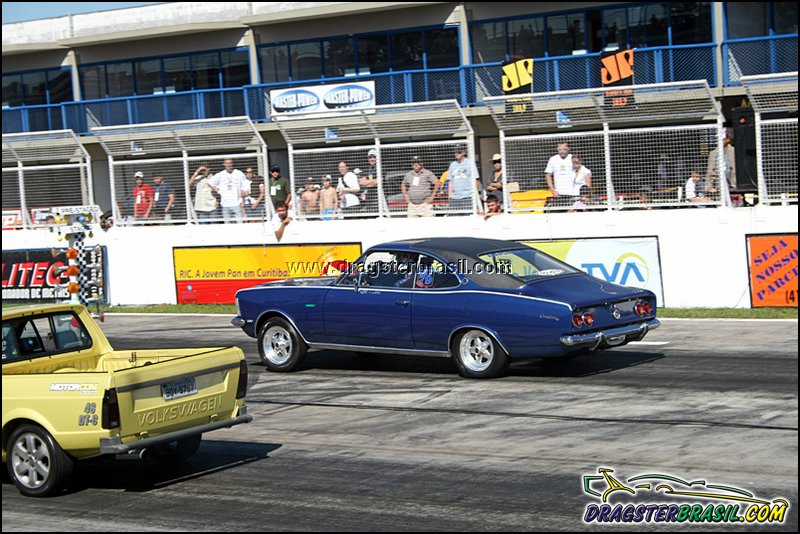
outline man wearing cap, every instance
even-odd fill
[[[378,183],[377,176],[377,158],[378,152],[375,148],[368,151],[368,167],[366,171],[361,173],[359,177],[359,184],[361,188],[360,199],[363,212],[368,212],[377,213],[378,209],[377,188]]]
[[[281,171],[279,165],[273,164],[270,168],[270,175],[271,177],[269,187],[270,198],[273,204],[273,207],[283,204],[290,205],[292,198],[289,181],[286,177],[282,177],[280,173]]]
[[[220,195],[220,202],[224,223],[229,224],[235,222],[242,223],[244,217],[243,188],[245,176],[242,172],[234,168],[233,159],[227,158],[223,161],[224,169],[215,175],[209,182],[213,191]]]
[[[409,218],[418,217],[429,217],[434,215],[433,210],[433,200],[441,187],[441,183],[432,172],[424,168],[420,158],[417,156],[412,157],[412,170],[406,174],[401,185],[402,193],[404,198],[408,204],[408,209],[407,214]]]
[[[134,219],[148,219],[152,208],[153,198],[153,192],[150,185],[144,183],[144,175],[141,171],[137,171],[134,175],[135,179],[135,186],[133,191],[134,205],[134,210],[133,215]]]
[[[497,193],[502,194],[503,182],[503,170],[501,154],[494,154],[492,157],[493,170],[491,182],[486,187],[487,193]]]
[[[450,165],[448,169],[448,189],[449,207],[454,210],[463,211],[473,211],[474,197],[476,190],[480,190],[481,182],[475,163],[467,158],[466,153],[466,149],[460,147],[455,150],[455,160]]]

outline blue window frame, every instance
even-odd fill
[[[360,34],[348,36],[334,36],[317,39],[260,45],[258,49],[262,83],[272,83],[390,72],[442,68],[454,68],[460,66],[460,52],[458,30],[456,26],[417,28],[370,34]]]
[[[232,87],[239,87],[250,84],[249,55],[247,47],[240,48],[198,52],[190,54],[137,58],[121,61],[79,65],[79,71],[83,98],[87,100],[196,90]]]
[[[38,105],[55,104],[74,100],[72,90],[71,71],[69,67],[61,67],[57,68],[32,71],[3,73],[2,98],[3,107],[14,107],[24,105]]]

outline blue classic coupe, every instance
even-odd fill
[[[345,266],[340,276],[272,282],[239,291],[236,296],[239,315],[231,321],[257,340],[260,355],[269,371],[290,371],[299,367],[307,351],[321,349],[451,357],[464,377],[489,378],[503,374],[510,361],[534,358],[563,359],[641,340],[648,331],[657,327],[655,295],[650,291],[616,285],[590,276],[534,248],[510,241],[470,238],[428,238],[387,243],[370,248],[355,263]]]

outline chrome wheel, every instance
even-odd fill
[[[461,337],[458,348],[458,356],[465,367],[469,370],[475,373],[483,373],[491,366],[494,359],[494,345],[493,341],[485,332],[478,330],[470,330]]]
[[[277,325],[273,325],[267,329],[262,338],[262,353],[267,360],[275,365],[285,365],[292,356],[292,339],[290,334],[284,327]]]
[[[51,462],[51,456],[47,445],[42,438],[31,432],[26,432],[18,436],[11,451],[11,463],[15,480],[26,488],[31,489],[38,489],[46,483],[50,474]]]

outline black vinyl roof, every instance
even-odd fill
[[[505,250],[516,250],[527,247],[522,244],[510,241],[491,239],[463,237],[440,237],[411,240],[405,240],[386,243],[371,248],[382,249],[405,250],[420,252],[428,252],[456,265],[461,273],[481,285],[486,287],[511,289],[520,287],[525,283],[513,276],[496,272],[488,272],[484,269],[474,269],[474,265],[478,263],[486,265],[480,258],[481,254]]]

